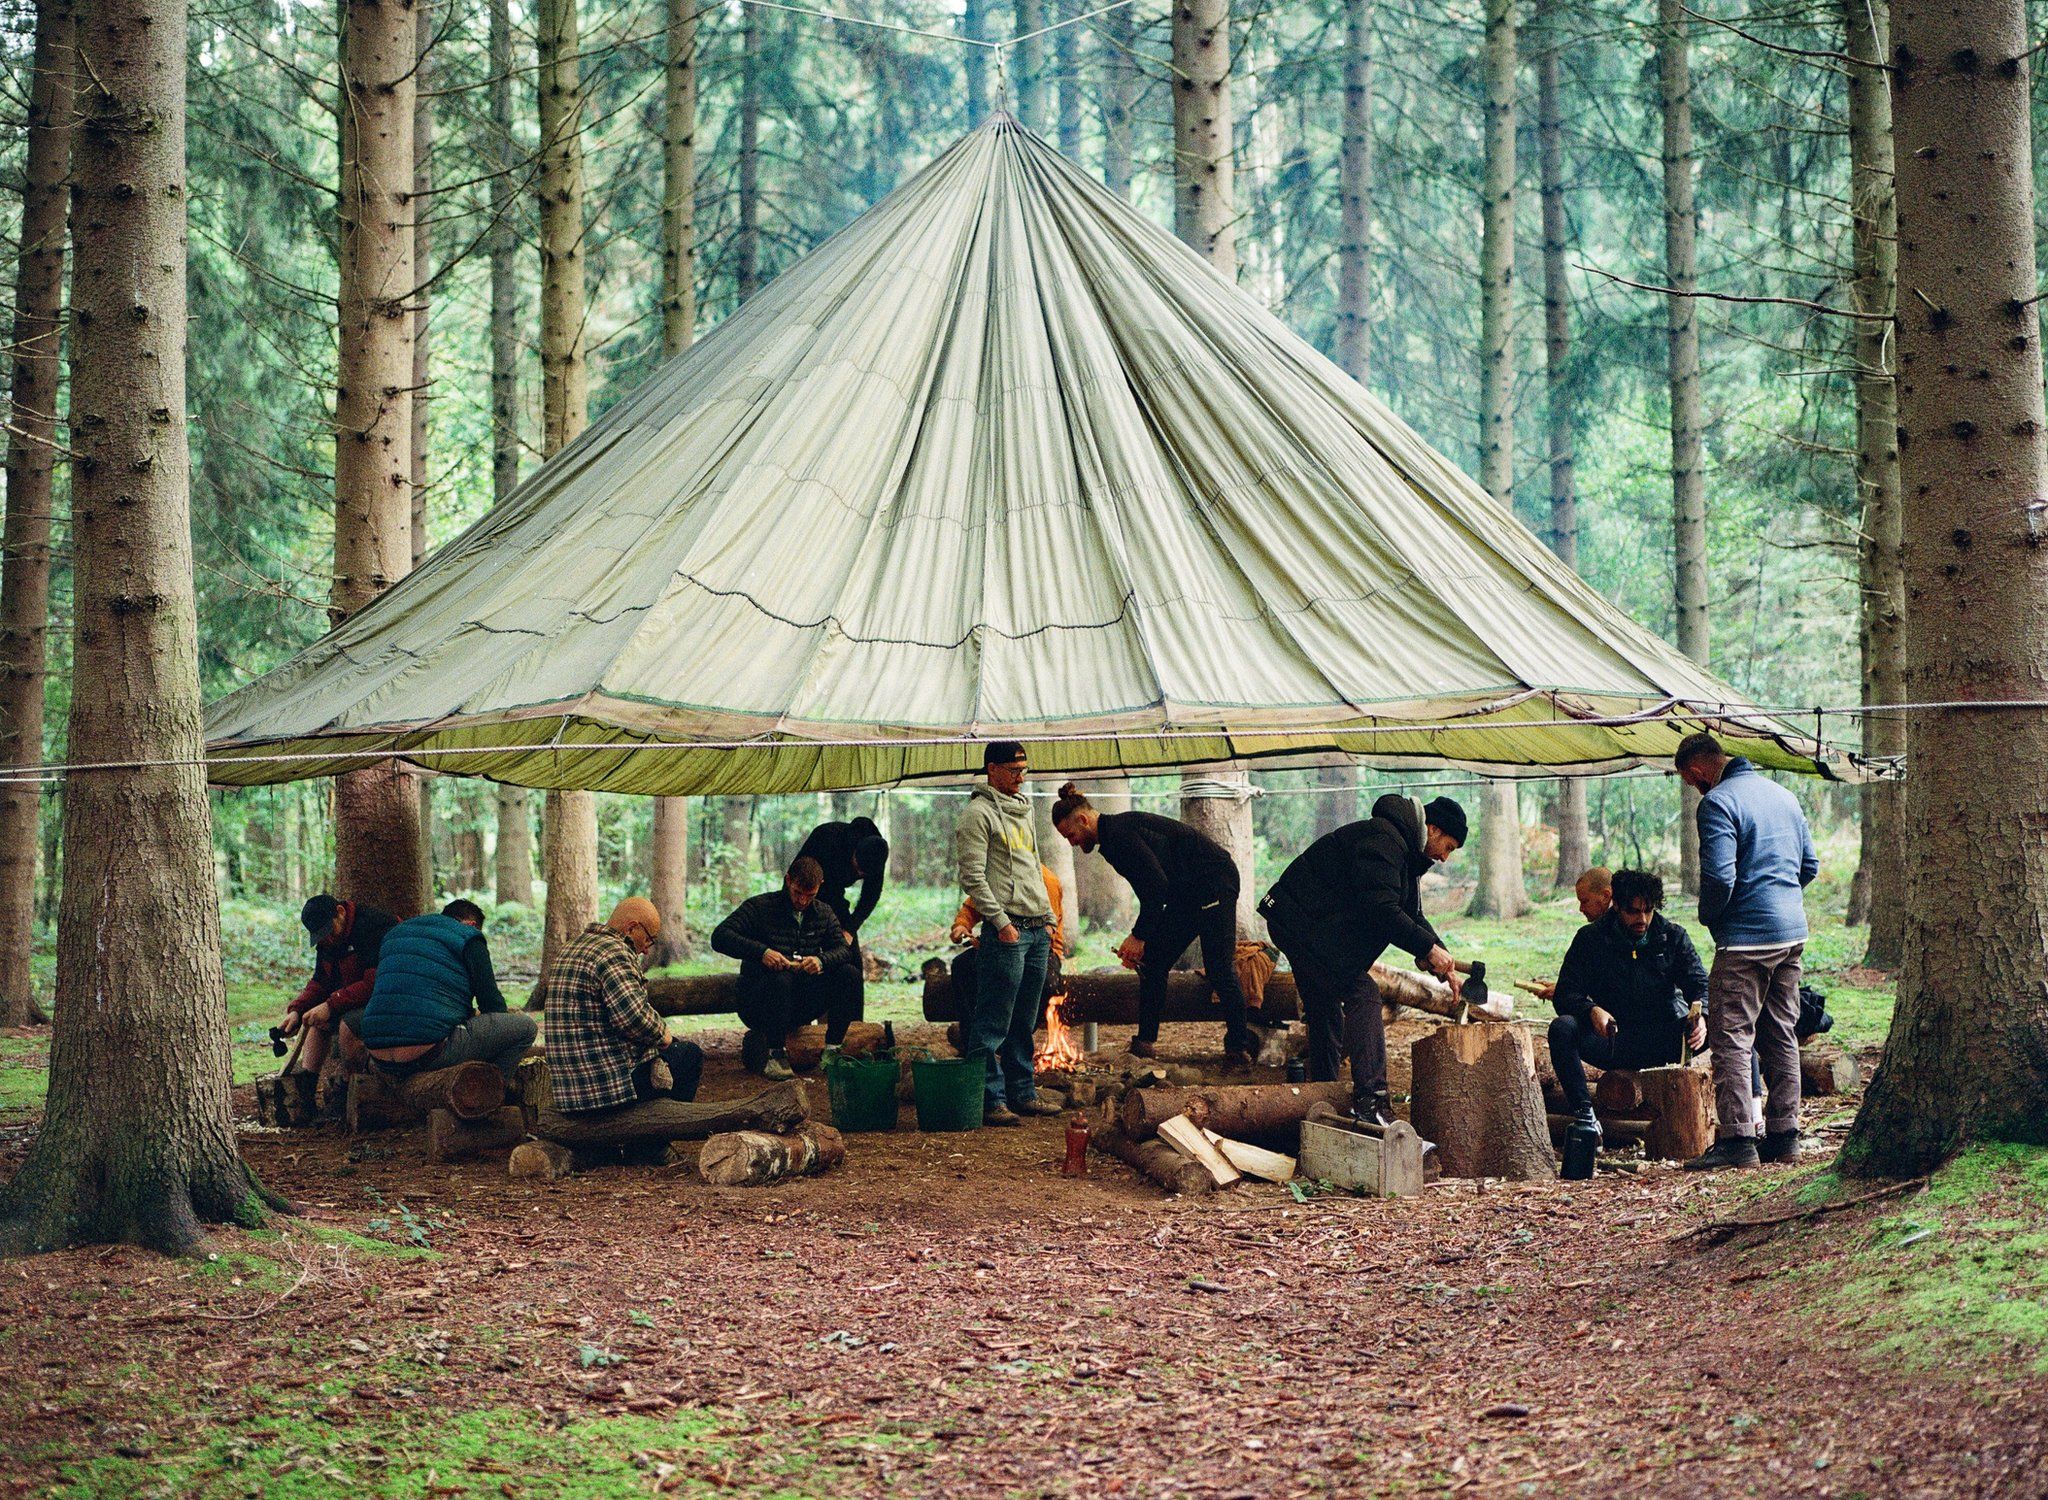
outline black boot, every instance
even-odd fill
[[[1759,1166],[1759,1155],[1755,1141],[1748,1137],[1729,1137],[1720,1140],[1706,1152],[1685,1162],[1684,1169],[1691,1171],[1708,1171],[1726,1169],[1745,1169]]]
[[[1757,1156],[1761,1163],[1783,1163],[1796,1159],[1799,1149],[1800,1133],[1796,1128],[1789,1131],[1767,1133],[1757,1145]]]

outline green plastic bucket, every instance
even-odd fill
[[[896,1093],[901,1071],[897,1061],[852,1058],[835,1051],[827,1053],[822,1063],[834,1125],[840,1130],[850,1132],[890,1131],[896,1127],[898,1108]]]
[[[984,1088],[987,1075],[987,1053],[978,1051],[961,1058],[944,1059],[928,1056],[913,1061],[913,1082],[919,1129],[926,1132],[974,1131],[983,1125]]]

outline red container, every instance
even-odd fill
[[[1066,1131],[1067,1154],[1061,1169],[1063,1175],[1071,1177],[1081,1177],[1086,1175],[1086,1154],[1090,1138],[1090,1127],[1082,1115],[1076,1114],[1070,1118]]]

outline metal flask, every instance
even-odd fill
[[[1594,1174],[1596,1157],[1601,1141],[1601,1134],[1597,1127],[1591,1127],[1576,1121],[1566,1130],[1564,1146],[1561,1179],[1569,1181],[1589,1180]]]

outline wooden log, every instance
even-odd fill
[[[447,1109],[431,1110],[428,1119],[428,1161],[442,1163],[468,1160],[494,1151],[514,1148],[522,1142],[526,1133],[523,1111],[516,1105],[505,1105],[481,1120],[465,1121]]]
[[[820,1023],[801,1027],[787,1035],[784,1046],[785,1054],[792,1068],[798,1071],[810,1071],[818,1066],[826,1049],[826,1027]],[[869,1057],[883,1045],[884,1029],[879,1023],[855,1021],[850,1024],[840,1050],[847,1055],[854,1057]]]
[[[787,1177],[817,1175],[844,1161],[846,1153],[843,1137],[835,1128],[817,1123],[806,1123],[788,1134],[778,1135],[749,1130],[721,1133],[706,1140],[698,1159],[698,1173],[706,1182],[722,1186],[759,1186]]]
[[[657,1098],[588,1116],[564,1114],[554,1108],[551,1098],[538,1111],[533,1134],[574,1148],[614,1147],[638,1142],[701,1139],[725,1131],[753,1129],[780,1132],[794,1128],[810,1117],[803,1082],[791,1079],[744,1099],[681,1101]]]
[[[1636,1070],[1610,1069],[1602,1074],[1593,1088],[1593,1101],[1598,1112],[1626,1116],[1642,1112],[1645,1104],[1643,1091],[1638,1081],[1639,1075]]]
[[[664,1016],[736,1015],[737,999],[737,976],[734,972],[710,975],[654,978],[647,980],[648,999],[657,1013]]]
[[[508,1165],[510,1177],[553,1181],[569,1175],[573,1169],[573,1154],[568,1148],[551,1141],[527,1140],[514,1147]]]
[[[1276,1183],[1288,1181],[1295,1176],[1297,1164],[1295,1157],[1222,1136],[1211,1130],[1205,1130],[1204,1134],[1234,1168],[1244,1175]]]
[[[1494,992],[1484,1006],[1474,1007],[1459,999],[1454,999],[1448,985],[1434,976],[1420,971],[1396,969],[1376,962],[1369,972],[1384,1002],[1419,1010],[1444,1018],[1462,1021],[1468,1019],[1508,1020],[1513,1014],[1512,996],[1506,991]]]
[[[1412,1054],[1413,1082],[1411,1117],[1416,1131],[1435,1144],[1444,1176],[1539,1180],[1555,1176],[1558,1167],[1551,1149],[1541,1091],[1535,1078],[1531,1037],[1526,1029],[1510,1023],[1480,1022],[1469,1025],[1443,1027],[1415,1043]]]
[[[1163,1142],[1156,1140],[1134,1141],[1115,1125],[1103,1125],[1092,1131],[1091,1144],[1096,1150],[1120,1160],[1168,1192],[1194,1196],[1213,1192],[1216,1186],[1208,1171]]]
[[[492,1063],[474,1061],[393,1080],[374,1069],[350,1077],[346,1108],[347,1127],[351,1132],[423,1122],[434,1109],[447,1109],[460,1119],[474,1121],[489,1116],[506,1102],[506,1079]]]
[[[1710,1149],[1716,1136],[1712,1076],[1705,1068],[1672,1065],[1641,1070],[1635,1074],[1636,1089],[1642,1101],[1641,1115],[1654,1123],[1644,1142],[1645,1155],[1662,1160],[1688,1160]]]
[[[1218,1187],[1231,1187],[1241,1180],[1242,1175],[1209,1139],[1206,1133],[1185,1114],[1175,1116],[1161,1123],[1158,1129],[1159,1138],[1204,1168]]]
[[[258,1123],[278,1128],[294,1128],[314,1124],[320,1119],[317,1097],[319,1075],[301,1070],[295,1070],[255,1081]]]
[[[1197,1125],[1239,1140],[1296,1136],[1300,1122],[1319,1101],[1342,1109],[1351,1099],[1350,1085],[1340,1082],[1312,1084],[1285,1084],[1133,1089],[1123,1095],[1118,1119],[1123,1133],[1136,1142],[1152,1138],[1164,1121],[1185,1113]]]
[[[1066,973],[1065,980],[1067,1000],[1061,1012],[1065,1024],[1136,1024],[1138,981],[1136,973],[1118,969]],[[1169,1022],[1222,1022],[1222,1011],[1204,975],[1196,971],[1176,971],[1170,975],[1163,1019]],[[1277,971],[1265,983],[1262,1009],[1258,1014],[1270,1022],[1293,1021],[1301,1016],[1298,993],[1292,974]],[[924,1018],[934,1024],[962,1020],[948,974],[937,974],[924,981]]]
[[[1807,1048],[1800,1051],[1800,1062],[1803,1096],[1826,1097],[1855,1091],[1861,1084],[1860,1070],[1854,1058],[1835,1048]]]

